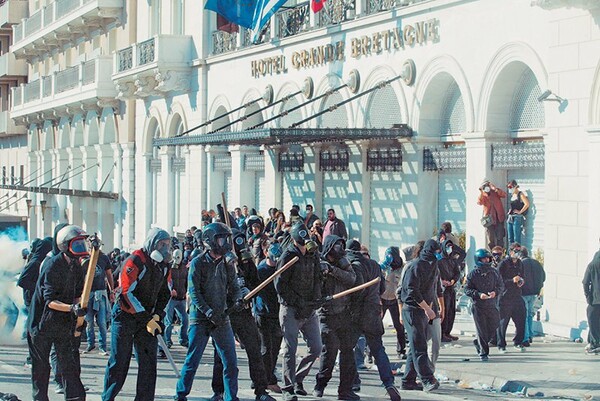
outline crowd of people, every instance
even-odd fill
[[[58,392],[63,392],[68,400],[85,400],[85,389],[80,379],[80,337],[75,326],[78,317],[87,321],[85,353],[95,351],[95,324],[98,328],[100,354],[108,356],[102,401],[115,400],[127,378],[133,350],[138,362],[136,400],[154,400],[157,360],[170,351],[174,323],[179,322],[179,344],[188,350],[174,393],[174,400],[186,400],[209,339],[214,346],[211,400],[237,401],[238,375],[236,339],[246,353],[252,385],[257,401],[272,401],[274,394],[281,394],[284,401],[292,401],[309,393],[321,398],[339,364],[338,400],[360,400],[360,375],[367,353],[377,367],[382,385],[391,401],[401,401],[389,357],[383,345],[383,316],[389,311],[396,334],[396,356],[406,361],[400,389],[406,391],[433,391],[440,386],[434,374],[441,344],[459,340],[452,333],[456,311],[458,287],[464,284],[464,293],[473,299],[472,312],[478,334],[473,344],[482,361],[488,361],[491,345],[506,353],[506,331],[511,318],[517,328],[512,343],[520,351],[530,347],[534,336],[533,326],[534,303],[540,295],[545,277],[543,268],[518,241],[510,244],[506,257],[502,244],[476,250],[474,270],[465,275],[465,253],[447,221],[435,236],[407,248],[388,247],[382,261],[372,259],[368,249],[355,239],[349,239],[344,222],[329,208],[324,225],[309,204],[303,214],[295,204],[287,217],[279,210],[272,208],[266,221],[246,206],[234,209],[234,213],[203,211],[201,228],[191,227],[181,240],[158,228],[151,229],[142,247],[129,253],[116,249],[98,258],[88,304],[84,308],[81,297],[89,255],[88,235],[80,227],[63,224],[56,227],[54,237],[34,240],[20,283],[29,312],[27,333],[32,369],[33,400],[47,400],[50,374],[53,368]],[[590,302],[590,313],[598,314],[598,268],[590,265],[586,294]],[[305,381],[315,361],[319,360],[313,389],[305,389]],[[307,353],[298,361],[299,333],[307,346]],[[277,360],[282,359],[282,379],[277,376]],[[158,336],[164,336],[166,350],[159,346]],[[110,325],[110,349],[106,337]],[[591,337],[597,347],[597,331]]]

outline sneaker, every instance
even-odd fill
[[[99,351],[99,355],[103,356],[107,356],[108,354],[108,353],[105,348],[100,347]]]
[[[585,349],[586,354],[591,355],[595,355],[599,353],[600,353],[600,347],[596,347],[594,346],[588,345]]]
[[[507,352],[505,347],[498,347],[498,352],[501,354],[506,354],[506,352]]]
[[[162,349],[158,351],[157,356],[158,359],[167,359],[167,357],[164,351]]]
[[[407,355],[405,350],[400,350],[402,351],[398,351],[397,353],[400,359],[405,360],[407,359]]]
[[[441,341],[441,342],[446,343],[454,341],[451,339],[453,338],[451,338],[447,336],[442,336]]]
[[[352,391],[356,392],[360,392],[361,388],[361,387],[360,383],[355,383],[354,385],[353,383],[351,390],[352,388]]]
[[[55,390],[54,390],[56,394],[64,394],[64,388],[62,384],[60,383],[56,383],[55,388]]]
[[[275,393],[280,394],[282,393],[282,388],[281,390],[280,386],[276,383],[267,386],[267,390],[268,390]]]
[[[317,397],[318,398],[322,398],[324,393],[324,390],[320,388],[315,387],[312,392],[313,396]]]
[[[346,392],[339,394],[338,395],[338,400],[349,401],[356,401],[360,400],[360,396],[352,391],[348,391],[350,392]]]
[[[453,340],[451,341],[458,341],[459,339],[459,337],[451,335],[447,336]]]
[[[255,400],[258,401],[276,401],[275,398],[274,398],[267,393],[265,391],[265,393],[258,395],[257,394]]]
[[[308,395],[308,393],[304,388],[302,383],[296,383],[294,389],[295,394],[297,395],[304,396]]]
[[[189,341],[179,341],[179,344],[185,348],[188,348],[189,346]]]
[[[210,399],[208,400],[211,401],[222,401],[224,400],[223,395],[224,394],[218,393],[214,393]]]
[[[528,341],[524,341],[521,345],[524,347],[530,347],[531,345],[532,344]]]
[[[283,391],[282,393],[282,397],[283,401],[298,401],[298,399],[294,392],[292,391]]]
[[[84,354],[88,353],[96,349],[95,345],[88,345],[86,349],[83,351],[81,352]]]
[[[526,350],[524,346],[520,344],[516,344],[515,346],[514,344],[514,349],[520,352],[525,352]]]
[[[401,389],[403,390],[412,391],[422,391],[424,386],[416,382],[405,382],[403,381],[401,385]]]
[[[475,339],[473,340],[473,344],[475,347],[478,355],[479,354],[481,353],[481,349],[479,343],[477,339]]]
[[[387,387],[386,390],[389,396],[391,401],[401,401],[401,396],[398,390],[395,386],[389,386],[391,387]]]
[[[488,355],[481,355],[480,358],[482,362],[485,362],[489,360],[489,359]]]
[[[167,341],[165,342],[167,346],[167,348],[168,348],[170,349],[173,345],[172,341]]]
[[[430,392],[439,388],[440,384],[434,377],[431,381],[424,381],[423,384],[423,391],[428,392]]]

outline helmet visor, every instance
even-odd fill
[[[79,257],[84,256],[88,256],[89,254],[87,243],[84,237],[77,237],[72,240],[71,241],[69,245],[69,250],[72,255]]]
[[[223,248],[228,246],[230,250],[231,248],[231,236],[227,235],[222,235],[224,236],[219,236],[216,238],[216,242],[218,246],[218,247]]]

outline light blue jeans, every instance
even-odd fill
[[[106,350],[107,344],[107,306],[108,298],[107,300],[106,290],[99,290],[91,293],[87,313],[85,319],[87,323],[87,340],[89,346],[95,346],[95,331],[94,316],[96,316],[96,320],[98,324],[99,340],[99,345],[102,350]]]
[[[186,300],[179,300],[171,298],[168,303],[165,309],[166,316],[165,317],[165,340],[167,344],[172,343],[171,338],[173,327],[174,312],[176,312],[180,319],[181,325],[179,336],[180,343],[188,343],[188,332],[189,320],[186,308]]]
[[[524,341],[529,341],[534,337],[533,328],[533,320],[534,312],[533,308],[537,295],[528,295],[526,296],[522,296],[525,304],[526,313],[525,326],[524,337]]]
[[[510,216],[507,220],[508,242],[509,245],[515,242],[522,244],[522,233],[525,217],[522,215],[515,214]]]

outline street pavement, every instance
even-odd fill
[[[523,386],[530,397],[540,400],[600,400],[600,356],[589,356],[584,353],[584,345],[553,337],[536,337],[532,346],[522,353],[509,347],[508,353],[501,355],[493,348],[488,362],[480,362],[472,344],[475,330],[470,316],[458,315],[454,333],[460,336],[459,341],[443,345],[437,365],[436,374],[442,383],[440,389],[432,393],[401,391],[404,401],[428,400],[449,401],[466,400],[470,401],[491,400],[515,400],[523,398]],[[0,346],[0,392],[13,392],[23,401],[31,400],[31,383],[29,369],[23,365],[28,351],[25,343]],[[82,380],[89,387],[88,400],[99,401],[103,385],[104,371],[108,357],[100,355],[95,351],[81,356]],[[210,381],[212,373],[212,349],[209,344],[197,375],[189,401],[207,400],[211,396]],[[387,399],[385,392],[381,387],[376,367],[360,371],[362,380],[361,399],[368,401],[378,401]],[[165,359],[158,362],[158,377],[155,400],[172,400],[176,381],[173,371]],[[253,400],[254,396],[250,386],[247,360],[243,350],[238,349],[240,373],[240,400]],[[128,378],[118,400],[129,401],[134,399],[137,374],[137,365],[134,359],[131,365]],[[394,334],[392,328],[387,328],[384,341],[393,363],[401,362],[395,354]],[[178,345],[174,334],[175,344],[171,350],[178,367],[182,366],[186,350]],[[324,400],[335,400],[337,395],[337,372],[326,390]],[[306,390],[313,389],[317,363],[305,383]],[[50,400],[62,400],[64,396],[55,394],[51,385]],[[507,382],[512,393],[499,391]],[[313,396],[299,397],[301,401],[315,400]],[[305,348],[300,347],[299,354],[305,353]],[[400,375],[396,382],[400,385]]]

